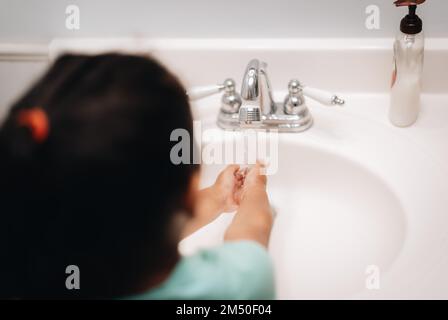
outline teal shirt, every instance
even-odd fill
[[[266,249],[254,241],[236,241],[234,242],[227,242],[215,248],[203,250],[192,256],[183,257],[176,266],[169,278],[158,287],[152,289],[145,293],[130,298],[133,299],[214,299],[275,299],[275,292],[272,262]]]

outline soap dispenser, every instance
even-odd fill
[[[401,20],[400,31],[397,36],[394,43],[394,66],[390,102],[389,118],[392,124],[399,127],[406,127],[411,125],[417,120],[420,108],[421,79],[423,67],[424,51],[424,38],[422,25],[422,21],[416,14],[417,4],[421,4],[425,1],[418,0],[414,1],[395,1],[396,6],[408,6],[409,13]]]

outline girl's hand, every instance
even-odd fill
[[[213,192],[221,212],[228,212],[235,211],[238,207],[239,203],[237,195],[243,184],[244,180],[244,175],[238,174],[240,167],[239,165],[229,165],[219,174],[214,184],[211,188]]]
[[[197,199],[194,217],[186,224],[182,237],[184,238],[216,219],[221,213],[235,211],[238,207],[238,203],[235,196],[236,192],[240,189],[243,182],[243,177],[236,174],[240,167],[237,165],[230,165],[221,172],[213,185],[207,188],[200,190]]]
[[[243,202],[246,204],[246,210],[255,204],[262,208],[262,210],[255,209],[255,214],[263,214],[264,209],[270,210],[269,203],[266,192],[266,176],[261,174],[261,170],[264,166],[259,163],[249,169],[241,170],[239,165],[228,165],[219,175],[213,185],[200,191],[197,200],[194,217],[186,226],[183,232],[183,237],[186,237],[215,219],[222,213],[235,211],[240,208]],[[262,219],[256,218],[256,220],[262,222],[267,219]],[[248,197],[254,200],[243,201]],[[272,217],[268,217],[269,222]]]
[[[267,179],[262,170],[264,166],[260,163],[246,170],[243,184],[238,193],[239,208],[231,224],[226,231],[224,238],[226,241],[247,240],[252,240],[257,242],[266,247],[267,247],[273,222],[273,217],[271,208],[266,190]]]
[[[246,168],[242,175],[243,176],[242,181],[243,185],[237,190],[236,195],[236,200],[238,204],[243,200],[245,196],[248,192],[257,191],[266,192],[267,179],[266,175],[262,174],[262,170],[264,169],[264,165],[260,162],[256,162],[258,163],[250,168]]]

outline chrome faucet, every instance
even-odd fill
[[[266,70],[267,64],[256,59],[252,59],[249,63],[244,74],[241,92],[241,96],[243,100],[243,104],[258,106],[261,110],[261,114],[268,115],[275,112],[276,106],[273,100],[271,87]]]
[[[299,81],[294,79],[289,82],[288,89],[289,92],[283,102],[276,103],[273,98],[272,91],[267,73],[267,64],[256,59],[252,59],[248,64],[244,74],[240,96],[235,89],[235,82],[228,78],[223,84],[209,87],[197,88],[189,91],[188,94],[191,100],[198,99],[224,90],[225,92],[221,100],[221,106],[217,121],[219,126],[224,129],[252,128],[275,129],[281,132],[300,132],[304,131],[312,126],[313,120],[305,101],[304,95],[328,105],[343,105],[345,102],[337,96],[327,92],[320,90],[302,86]]]

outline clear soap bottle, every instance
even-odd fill
[[[401,20],[400,31],[396,38],[394,45],[394,67],[390,100],[389,119],[394,126],[405,127],[412,125],[417,120],[420,109],[421,79],[423,67],[424,53],[424,35],[422,29],[422,21],[416,14],[416,5],[410,5],[408,15]]]

